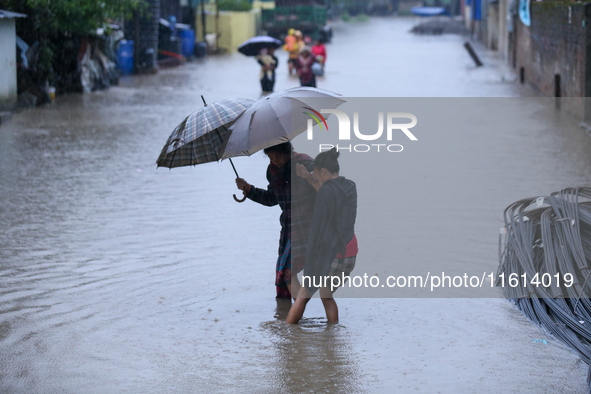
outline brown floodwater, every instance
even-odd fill
[[[340,323],[327,326],[320,301],[312,300],[300,325],[288,326],[283,323],[290,303],[275,300],[274,270],[279,232],[279,209],[233,202],[234,174],[228,162],[212,163],[192,168],[156,169],[155,161],[169,134],[183,118],[202,106],[201,94],[210,102],[231,97],[259,98],[258,66],[254,60],[235,54],[195,61],[154,75],[121,78],[120,85],[104,91],[58,97],[55,105],[20,110],[0,133],[0,393],[213,392],[526,392],[584,392],[587,368],[574,353],[530,323],[517,309],[502,299],[340,298]],[[475,68],[459,36],[415,36],[407,33],[418,19],[378,18],[368,23],[336,25],[333,43],[327,46],[326,76],[318,79],[318,86],[352,97],[515,97],[529,94],[495,55],[479,48],[486,67]],[[494,193],[498,181],[508,176],[516,189],[505,201],[496,200],[496,209],[516,199],[589,183],[590,138],[572,121],[564,121],[565,128],[535,133],[535,142],[520,134],[507,141],[498,170],[481,175],[479,166],[462,166],[461,176],[471,181],[453,184],[457,196],[475,196],[474,190]],[[496,246],[499,224],[488,238],[482,226],[442,257],[412,236],[404,239],[404,258],[461,259],[478,255],[477,263],[489,271],[496,269]],[[240,175],[259,187],[265,187],[266,158],[257,154],[234,160]],[[478,160],[485,144],[497,144],[494,138],[468,138],[451,153],[472,152],[465,160]],[[286,54],[281,52],[276,91],[299,85],[297,80],[286,75]],[[414,232],[413,198],[407,197],[396,219]],[[435,153],[419,168],[422,174],[445,172],[445,165]],[[479,207],[475,204],[454,212],[459,224],[468,224]],[[485,215],[502,217],[487,204]],[[548,345],[533,340],[546,338]]]

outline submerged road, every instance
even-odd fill
[[[587,367],[576,354],[539,330],[505,299],[348,298],[339,300],[341,323],[326,326],[321,303],[312,299],[301,325],[283,325],[288,305],[274,300],[274,269],[279,231],[279,208],[270,209],[252,203],[236,204],[230,196],[236,191],[230,163],[212,163],[194,168],[156,169],[154,163],[170,132],[184,117],[201,106],[201,94],[210,102],[230,97],[260,97],[259,68],[254,60],[234,54],[196,61],[149,76],[123,77],[119,86],[92,94],[59,96],[55,105],[19,111],[0,133],[0,392],[12,393],[317,392],[584,392]],[[443,253],[444,242],[420,243],[413,234],[457,231],[443,223],[413,227],[424,201],[402,192],[396,217],[399,245],[392,259],[402,264],[423,259],[472,263],[487,271],[496,270],[497,219],[506,205],[518,199],[551,192],[564,187],[589,184],[591,140],[568,118],[557,128],[527,129],[500,140],[493,131],[466,139],[450,156],[470,152],[457,178],[471,181],[448,184],[455,196],[433,198],[461,227],[475,229]],[[318,86],[352,97],[514,97],[528,94],[493,54],[482,51],[484,68],[475,68],[459,36],[415,36],[408,33],[417,19],[384,18],[361,24],[337,25],[333,42],[327,46],[327,75],[318,80]],[[235,160],[240,175],[259,187],[265,187],[266,158],[257,154]],[[441,177],[456,168],[435,151],[424,155],[415,175]],[[281,52],[276,90],[298,86],[297,79],[287,76],[286,55]],[[473,196],[462,208],[453,204],[456,196]],[[420,194],[432,190],[429,183],[417,185]],[[400,177],[401,187],[408,191],[410,177]],[[477,163],[500,163],[484,171]],[[499,186],[512,191],[499,197]],[[360,234],[360,265],[364,240]],[[372,224],[360,217],[360,226]],[[492,233],[486,218],[493,218]]]

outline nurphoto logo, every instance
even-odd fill
[[[418,140],[410,129],[417,125],[417,117],[411,113],[395,112],[388,112],[385,117],[383,112],[378,112],[378,128],[376,132],[372,134],[365,134],[360,131],[359,126],[359,112],[353,112],[353,133],[356,138],[363,141],[376,141],[382,138],[384,133],[384,119],[386,119],[386,141],[392,141],[395,132],[401,132],[412,141]],[[349,117],[344,111],[333,109],[321,109],[320,112],[308,107],[304,107],[313,113],[303,112],[313,118],[308,120],[307,127],[307,140],[313,140],[314,119],[323,131],[323,125],[328,132],[328,126],[325,119],[321,114],[333,114],[337,117],[338,125],[338,137],[339,141],[350,141],[352,136],[351,131],[351,122]],[[363,153],[371,151],[383,152],[384,151],[395,153],[403,151],[403,146],[399,144],[374,143],[370,144],[339,144],[335,145],[331,144],[319,144],[319,151],[322,152],[336,147],[338,151],[344,151]],[[399,119],[406,119],[411,122],[400,123]]]

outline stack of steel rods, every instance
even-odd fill
[[[591,266],[591,188],[569,188],[545,196],[520,200],[507,207],[504,214],[505,225],[501,230],[499,242],[499,253],[500,263],[497,275],[497,285],[503,286],[505,296],[513,301],[522,312],[542,328],[577,351],[585,363],[591,365]],[[587,378],[588,389],[591,393],[591,368]]]

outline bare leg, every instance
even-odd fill
[[[307,292],[304,287],[300,287],[300,290],[297,297],[291,307],[287,316],[286,321],[287,324],[294,324],[298,322],[302,317],[305,310],[306,305],[309,300]]]
[[[300,290],[301,286],[298,279],[297,275],[292,275],[291,284],[288,285],[290,290],[291,295],[294,300],[295,301]],[[292,291],[293,288],[293,293]]]
[[[327,320],[330,323],[334,323],[338,322],[338,308],[336,302],[332,296],[328,288],[320,288],[320,295],[323,305],[325,309]]]

